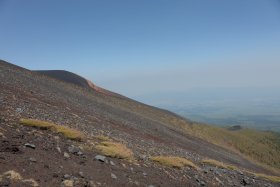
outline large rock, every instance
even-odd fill
[[[101,155],[97,155],[96,154],[95,159],[100,161],[102,162],[105,162],[106,161],[106,157]]]
[[[27,143],[25,144],[24,145],[24,146],[30,148],[35,149],[37,147],[33,144]]]

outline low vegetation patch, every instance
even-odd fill
[[[6,172],[1,175],[0,176],[0,183],[2,180],[9,179],[16,182],[21,182],[29,185],[30,186],[37,187],[39,186],[37,182],[33,179],[24,179],[21,175],[21,174],[13,170],[11,170]]]
[[[7,178],[13,180],[22,180],[23,179],[21,175],[17,172],[13,170],[9,170],[11,171],[8,171],[4,173],[0,176],[0,180],[4,179],[2,178]]]
[[[155,156],[150,158],[151,160],[156,162],[162,165],[169,167],[180,168],[178,169],[185,167],[185,166],[193,168],[198,169],[198,168],[195,164],[190,161],[186,159],[181,157],[171,156]]]
[[[109,141],[104,141],[97,145],[96,148],[97,149],[103,153],[105,155],[111,157],[118,158],[122,159],[133,160],[133,152],[123,144]]]
[[[20,123],[23,125],[37,128],[44,130],[50,129],[51,127],[55,126],[55,124],[48,122],[39,120],[31,119],[20,119]]]
[[[84,135],[79,131],[63,126],[55,125],[57,126],[53,126],[52,129],[54,129],[54,131],[61,134],[65,137],[69,139],[74,140],[81,141],[84,137]]]
[[[202,160],[202,163],[205,164],[218,167],[226,169],[234,170],[238,170],[238,168],[236,166],[228,164],[223,163],[215,160],[209,159],[206,159]]]
[[[252,173],[256,176],[267,180],[277,183],[280,183],[280,177],[278,176],[274,176],[258,173]]]
[[[107,136],[102,135],[98,135],[94,137],[101,141],[110,141],[110,138]]]
[[[20,122],[23,125],[37,128],[45,130],[49,130],[48,129],[54,132],[61,134],[65,137],[69,139],[77,141],[81,141],[84,137],[83,133],[74,129],[64,126],[59,125],[52,123],[44,121],[31,119],[21,119]]]
[[[74,181],[72,180],[65,180],[62,182],[62,186],[65,187],[73,187],[74,185]]]
[[[280,137],[279,133],[259,131],[251,129],[243,128],[237,131],[231,131],[225,128],[196,123],[192,123],[191,125],[187,125],[184,127],[187,133],[191,134],[215,144],[231,150],[237,153],[245,156],[252,161],[259,165],[260,163],[265,164],[267,169],[277,168],[279,173],[280,165]]]

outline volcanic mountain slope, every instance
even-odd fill
[[[87,80],[80,76],[70,72],[62,70],[49,70],[43,71],[45,70],[38,70],[40,71],[35,71],[33,72],[37,72],[47,76],[52,77],[59,80],[76,85],[81,87],[88,88],[89,88],[89,84],[88,84]]]
[[[233,150],[224,148],[205,140],[191,129],[195,124],[173,113],[143,104],[102,89],[95,89],[87,82],[73,82],[67,79],[61,78],[60,72],[51,73],[33,72],[0,60],[0,113],[0,186],[201,186],[229,186],[240,185],[263,186],[277,186],[280,178],[261,174],[253,174],[252,172],[275,175],[272,170],[265,169],[250,161],[240,154]],[[76,74],[65,73],[76,78]],[[78,76],[78,80],[84,79]]]
[[[108,95],[121,97],[121,95],[117,94],[99,87],[94,84],[90,81],[82,77],[71,72],[70,72],[63,70],[40,70],[36,71],[33,71],[49,77],[51,77],[58,80],[75,85],[86,89],[92,89],[98,92]]]
[[[194,135],[202,138],[215,144],[217,144],[227,149],[231,147],[235,150],[240,153],[241,152],[247,156],[258,161],[276,168],[280,168],[280,138],[279,134],[270,132],[265,132],[255,131],[251,129],[244,129],[240,126],[235,126],[229,129],[217,128],[207,125],[203,125],[191,122],[176,116],[177,118],[174,124],[174,119],[167,121],[168,124],[172,124],[180,127],[186,131],[186,133]],[[118,104],[123,104],[125,100],[129,102],[123,107],[128,108],[131,106],[135,105],[136,101],[130,100],[118,94],[109,91],[99,87],[95,85],[90,81],[82,77],[77,75],[70,72],[58,70],[52,70],[47,71],[36,71],[38,72],[61,81],[67,82],[89,90],[93,90],[106,95],[116,97],[123,98],[123,101]],[[144,111],[148,111],[150,112],[143,115],[153,114],[160,109],[149,107],[144,109]],[[169,112],[169,115],[176,115]],[[159,112],[158,116],[163,116]],[[151,116],[151,118],[155,118],[157,116]],[[239,132],[229,132],[235,130]],[[168,113],[168,111],[161,111],[162,112]],[[137,103],[141,106],[144,104]],[[137,112],[143,112],[138,110]],[[177,119],[183,119],[178,121]],[[152,108],[154,110],[149,110]]]

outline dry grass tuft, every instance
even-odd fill
[[[11,170],[6,172],[2,175],[5,177],[12,180],[22,180],[22,176],[17,172],[13,170]]]
[[[65,180],[62,182],[62,186],[65,187],[73,187],[74,185],[74,181],[72,180]]]
[[[118,158],[122,159],[133,160],[133,152],[124,145],[120,143],[113,142],[107,141],[103,141],[105,142],[101,142],[101,144],[96,146],[96,150],[97,149],[103,153],[105,155],[111,157]]]
[[[258,173],[254,173],[255,176],[268,180],[276,183],[280,183],[280,177],[278,176],[274,176]]]
[[[1,175],[0,176],[0,181],[1,181],[6,178],[7,179],[9,179],[15,181],[21,181],[21,182],[29,184],[30,186],[37,187],[39,186],[37,182],[33,179],[24,179],[21,175],[21,174],[13,170],[9,170],[11,171],[8,171],[4,173]]]
[[[101,141],[110,141],[110,138],[107,136],[101,135],[96,136],[94,137]]]
[[[84,137],[83,133],[81,133],[81,132],[74,129],[73,129],[63,126],[55,125],[57,126],[53,126],[52,129],[54,129],[55,132],[60,133],[65,137],[69,139],[78,141],[82,141],[82,140]]]
[[[83,140],[84,138],[84,134],[79,131],[76,130],[65,126],[57,125],[56,124],[44,121],[31,119],[20,119],[20,122],[22,125],[29,126],[37,128],[44,130],[48,130],[49,129],[54,132],[62,134],[65,137],[72,140],[79,141]]]
[[[24,179],[23,182],[28,184],[33,187],[38,187],[39,186],[37,182],[33,179]]]
[[[37,128],[44,130],[50,129],[51,127],[55,126],[55,124],[48,122],[39,120],[31,119],[20,119],[20,123],[23,125]]]
[[[155,156],[150,158],[151,160],[156,162],[162,165],[170,167],[179,168],[179,169],[186,166],[193,168],[198,169],[198,168],[195,164],[188,160],[184,158],[173,156]]]
[[[205,159],[201,161],[203,162],[201,163],[205,164],[215,166],[226,169],[234,170],[238,170],[238,169],[237,167],[233,165],[227,164],[211,159]]]

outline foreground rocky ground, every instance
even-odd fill
[[[132,102],[122,99],[110,98],[99,93],[81,89],[77,87],[47,78],[2,62],[0,62],[0,115],[0,186],[151,186],[276,186],[280,185],[240,170],[233,170],[220,168],[201,163],[202,159],[209,158],[218,160],[257,172],[271,173],[269,171],[257,166],[240,156],[197,138],[181,133],[180,129],[165,123],[158,117],[152,118],[137,112],[135,108],[143,106],[136,104],[130,109],[125,109],[119,102]],[[18,122],[22,118],[38,119],[55,123],[77,129],[86,135],[86,139],[81,142],[70,140],[52,131],[23,126]],[[89,139],[93,145],[100,143],[100,135],[109,137],[116,142],[120,142],[128,147],[134,154],[135,160],[131,161],[116,158],[106,157],[97,149],[87,149]],[[181,156],[191,161],[199,167],[199,169],[184,167],[180,169],[163,166],[151,161],[150,157],[159,155]],[[164,117],[172,114],[155,111],[155,117],[160,113]]]
[[[186,167],[182,169],[164,167],[145,159],[141,159],[131,162],[121,159],[106,157],[96,150],[87,150],[83,147],[83,143],[65,139],[66,138],[48,131],[44,131],[35,128],[22,126],[16,121],[1,118],[1,126],[2,132],[0,145],[0,173],[4,176],[0,182],[0,186],[151,186],[243,186],[277,186],[277,185],[261,179],[244,172],[218,168],[206,165],[199,165],[200,169],[198,170]],[[22,175],[22,180],[11,179],[11,177],[3,175],[6,171],[12,171]],[[35,182],[24,181],[30,179]]]

